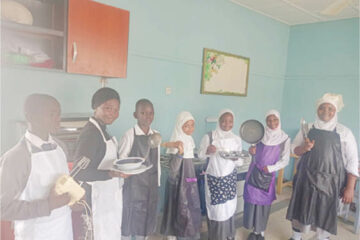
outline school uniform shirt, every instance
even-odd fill
[[[350,173],[355,176],[359,177],[358,168],[359,168],[359,164],[357,144],[354,136],[350,129],[339,123],[336,123],[336,128],[335,126],[336,131],[340,136],[341,147],[344,166],[347,172]],[[294,149],[298,146],[299,146],[304,142],[304,138],[301,129],[297,134],[291,145],[291,152],[294,153]],[[308,125],[308,129],[311,129],[313,127],[313,123],[309,123]]]
[[[130,153],[133,146],[134,138],[134,128],[135,130],[135,134],[138,135],[146,135],[137,123],[135,126],[127,131],[121,139],[119,143],[119,158],[124,158],[128,157]],[[161,169],[160,162],[160,147],[158,147],[158,186],[160,186]],[[150,135],[157,132],[157,131],[150,128],[148,133],[147,135]]]
[[[274,164],[272,165],[268,165],[267,167],[269,172],[275,172],[286,167],[288,165],[290,158],[289,160],[290,152],[290,143],[291,141],[289,137],[285,142],[283,151],[282,151],[280,155],[280,159]]]
[[[2,156],[0,162],[0,176],[1,182],[0,193],[1,215],[1,219],[10,221],[17,220],[22,220],[47,216],[51,214],[49,207],[47,198],[29,201],[20,200],[20,197],[26,186],[31,172],[31,154],[28,149],[26,141],[29,141],[34,152],[42,151],[41,146],[44,144],[51,144],[61,148],[66,153],[64,145],[58,140],[50,136],[48,141],[45,141],[27,131],[22,139],[11,149]],[[64,159],[65,165],[66,163],[66,159]]]

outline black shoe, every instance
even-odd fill
[[[247,240],[257,240],[257,235],[253,232],[251,232],[248,236]]]
[[[264,235],[263,237],[260,233],[258,236],[257,234],[257,240],[265,240]]]

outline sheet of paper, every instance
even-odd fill
[[[104,158],[99,165],[98,168],[100,170],[114,170],[113,165],[113,164],[116,159],[108,159],[104,160]]]

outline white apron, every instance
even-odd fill
[[[94,234],[94,240],[117,240],[121,239],[122,203],[122,192],[123,178],[114,178],[104,181],[87,182],[92,185],[92,211]],[[115,137],[107,141],[100,127],[96,121],[90,118],[90,122],[96,126],[100,132],[106,145],[106,150],[105,155],[100,164],[110,165],[117,157],[118,145]]]
[[[211,202],[211,192],[209,188],[209,179],[208,174],[215,177],[222,177],[227,176],[232,173],[237,165],[243,165],[241,160],[235,162],[230,160],[223,159],[219,154],[216,153],[212,155],[211,154],[208,166],[206,170],[205,181],[205,196],[208,219],[218,221],[223,221],[227,220],[232,217],[235,213],[237,204],[237,196],[230,200],[228,200],[224,203],[212,205]],[[234,151],[238,150],[238,143],[234,139],[229,138],[229,139],[217,139],[212,142],[219,152],[221,150]]]
[[[70,174],[67,165],[66,156],[61,147],[59,146],[54,150],[32,153],[29,141],[25,140],[31,156],[31,170],[27,184],[20,197],[20,200],[31,201],[47,198],[58,177],[64,174]],[[14,230],[16,240],[73,240],[71,213],[69,206],[64,206],[59,208],[52,210],[50,215],[48,216],[23,220],[15,221]]]

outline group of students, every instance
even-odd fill
[[[19,143],[2,156],[0,164],[1,187],[0,191],[1,219],[14,221],[15,239],[27,240],[114,239],[146,239],[155,232],[157,223],[158,187],[160,183],[160,147],[150,149],[149,138],[156,131],[150,127],[155,116],[153,104],[148,99],[141,99],[136,103],[134,117],[137,121],[136,125],[125,133],[119,142],[107,132],[106,127],[114,122],[119,116],[120,102],[119,94],[112,88],[101,88],[93,95],[91,105],[95,112],[82,130],[77,142],[74,159],[89,158],[90,162],[86,168],[80,170],[75,179],[86,191],[84,199],[91,209],[90,213],[75,204],[72,208],[80,213],[80,218],[72,222],[69,193],[58,195],[54,190],[57,178],[63,174],[68,174],[66,148],[52,136],[60,126],[60,105],[54,97],[42,94],[32,94],[25,101],[24,113],[28,123],[28,129]],[[301,157],[293,183],[293,191],[286,218],[292,222],[294,240],[301,240],[301,233],[311,229],[317,231],[317,239],[328,239],[331,234],[336,234],[336,212],[340,195],[344,203],[351,203],[354,193],[355,181],[358,176],[358,157],[356,141],[350,130],[337,122],[337,114],[343,106],[341,95],[325,94],[318,102],[315,122],[309,125],[310,133],[299,132],[292,144],[287,134],[281,130],[280,115],[275,109],[265,115],[266,128],[263,140],[248,149],[253,158],[245,179],[244,196],[244,226],[253,231],[248,235],[249,240],[263,239],[272,203],[275,199],[275,172],[288,164],[291,151]],[[160,233],[169,237],[184,240],[200,239],[201,217],[200,199],[193,161],[195,144],[192,136],[195,126],[195,118],[188,112],[181,112],[177,117],[175,127],[169,142],[162,144],[171,157],[169,161],[169,174],[165,188],[165,203]],[[216,129],[205,135],[201,141],[198,157],[209,162],[204,172],[208,231],[208,239],[213,240],[226,240],[235,239],[235,226],[237,167],[243,164],[242,158],[227,159],[220,156],[219,151],[242,151],[241,138],[232,132],[235,115],[230,109],[220,111]],[[147,166],[153,165],[149,170],[139,174],[129,175],[102,167],[104,163],[127,157],[143,157]]]

